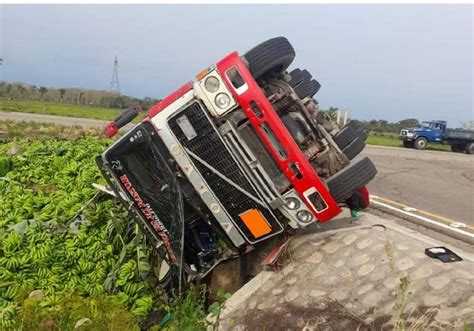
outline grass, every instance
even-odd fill
[[[381,136],[370,134],[369,134],[366,141],[366,144],[373,145],[385,146],[394,147],[403,147],[402,141],[396,138],[388,136]]]
[[[0,98],[0,111],[11,112],[17,112],[52,115],[72,117],[105,120],[112,120],[120,114],[121,110],[98,107],[94,107],[57,103],[41,101],[25,100],[9,100],[5,98]]]
[[[394,317],[396,317],[396,324],[394,329],[398,331],[412,331],[437,329],[434,324],[435,322],[434,318],[440,309],[439,307],[430,307],[425,310],[421,307],[413,309],[409,312],[405,311],[410,294],[409,289],[411,283],[409,278],[398,274],[395,264],[395,259],[392,240],[386,234],[385,247],[385,251],[388,259],[389,275],[399,280],[396,290],[396,304],[394,313]],[[471,324],[463,323],[464,330],[470,331]]]
[[[391,277],[399,279],[399,283],[397,287],[397,292],[396,312],[395,312],[397,320],[396,323],[396,330],[401,331],[406,330],[406,322],[404,318],[405,308],[407,301],[408,289],[410,282],[407,277],[398,277],[395,265],[395,260],[392,241],[386,235],[385,246],[385,251],[388,259],[389,265],[389,273]]]
[[[73,293],[68,293],[59,299],[57,303],[52,305],[46,309],[41,307],[40,301],[33,298],[26,299],[23,304],[22,308],[16,318],[16,326],[20,326],[22,330],[42,330],[46,331],[59,330],[87,330],[91,331],[112,330],[140,330],[140,327],[133,315],[127,309],[127,307],[113,299],[104,295],[93,298],[85,298]]]
[[[369,133],[368,137],[365,144],[372,145],[384,146],[393,147],[403,147],[402,141],[398,139],[398,135],[378,133],[379,134]],[[427,150],[446,151],[451,151],[450,145],[434,144],[428,142]]]
[[[87,136],[99,136],[102,130],[95,128],[85,128],[78,126],[62,126],[49,123],[29,122],[23,121],[19,122],[15,121],[0,121],[0,143],[16,139],[37,140],[43,140],[55,138],[67,140],[73,140]]]

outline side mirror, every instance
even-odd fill
[[[104,134],[109,137],[113,137],[118,131],[121,128],[132,121],[132,120],[138,116],[139,112],[143,112],[142,108],[138,105],[135,105],[128,108],[123,112],[113,121],[107,123],[103,131]]]

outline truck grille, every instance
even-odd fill
[[[267,173],[268,168],[264,168],[259,159],[257,159],[253,152],[244,141],[237,130],[228,120],[225,124],[220,126],[219,131],[222,135],[228,146],[232,151],[251,180],[255,184],[255,188],[266,201],[271,206],[277,207],[281,203],[282,199],[274,182],[278,183],[282,181],[273,181],[272,179]]]
[[[172,132],[173,132],[180,143],[239,186],[251,194],[258,197],[250,182],[244,174],[223,142],[221,138],[200,104],[195,102],[174,116],[169,119],[168,123]],[[199,162],[193,160],[194,164],[236,225],[250,242],[257,242],[282,231],[283,227],[270,210],[264,208],[210,170],[205,166]],[[259,209],[265,217],[271,227],[272,231],[268,234],[259,238],[255,238],[247,228],[239,216],[250,209]],[[188,129],[189,125],[183,126],[182,122],[187,122],[193,127]],[[198,135],[188,133],[193,131]]]

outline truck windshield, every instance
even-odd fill
[[[434,130],[439,130],[441,129],[441,125],[440,123],[430,122],[423,122],[422,121],[421,126],[427,128]]]
[[[150,239],[154,239],[158,243],[166,248],[167,255],[166,259],[173,265],[180,266],[182,257],[184,228],[182,196],[176,178],[166,162],[166,149],[156,133],[151,123],[144,122],[132,130],[117,143],[107,151],[105,157],[111,171],[134,206],[140,217],[142,228]]]

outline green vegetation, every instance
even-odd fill
[[[84,128],[80,126],[61,126],[49,123],[29,122],[21,121],[23,122],[9,121],[0,121],[0,142],[6,142],[14,139],[43,140],[50,139],[53,137],[65,140],[75,140],[82,137],[89,136],[98,137],[103,129],[93,128]]]
[[[152,271],[152,266],[140,232],[134,230],[134,223],[129,221],[128,214],[111,199],[98,194],[91,186],[93,182],[104,182],[95,166],[93,157],[102,151],[106,142],[87,137],[74,141],[51,140],[27,142],[11,142],[0,146],[0,190],[1,194],[0,213],[1,244],[0,251],[0,306],[2,310],[2,326],[16,328],[21,319],[16,318],[18,309],[29,304],[28,297],[37,297],[38,303],[34,305],[49,317],[52,311],[62,311],[64,297],[73,293],[85,298],[104,298],[130,312],[132,318],[145,316],[158,303],[152,299],[160,294],[144,280]],[[147,271],[147,275],[137,272],[137,264]],[[67,320],[72,324],[78,321]]]
[[[371,134],[369,134],[367,140],[366,139],[366,144],[373,145],[387,146],[394,147],[403,147],[402,141],[395,137],[389,136],[383,136]]]
[[[140,330],[145,322],[155,330],[205,330],[204,319],[208,312],[214,312],[220,308],[220,303],[213,304],[206,310],[204,303],[206,290],[202,288],[197,296],[191,292],[168,302],[157,287],[157,278],[159,259],[150,248],[145,238],[126,211],[111,198],[91,188],[93,182],[105,184],[94,162],[94,156],[100,153],[111,140],[96,140],[86,132],[68,135],[71,140],[60,140],[47,135],[56,135],[67,130],[57,126],[48,126],[40,140],[33,140],[24,132],[35,132],[41,124],[15,123],[2,123],[10,135],[7,143],[0,143],[0,330]],[[171,313],[171,320],[162,327],[157,326],[161,318],[149,323],[149,313],[158,310]]]
[[[49,88],[42,86],[38,87],[34,85],[30,85],[21,83],[11,83],[0,81],[0,97],[11,99],[38,101],[43,101],[76,105],[83,105],[99,107],[123,109],[133,105],[138,104],[144,109],[148,109],[152,105],[158,100],[146,97],[142,99],[131,97],[114,92],[99,90],[91,90],[75,88]]]
[[[73,117],[106,120],[112,120],[120,114],[121,110],[115,109],[104,108],[84,106],[39,101],[25,100],[9,100],[4,98],[0,98],[0,111],[13,112],[18,112],[53,115]]]
[[[62,297],[53,305],[49,307],[44,307],[43,302],[41,298],[33,297],[25,299],[21,309],[16,313],[15,322],[15,327],[24,330],[86,330],[90,331],[115,330],[140,330],[132,314],[128,311],[124,305],[116,301],[113,297],[101,295],[96,297],[85,298],[76,294],[68,293]]]

